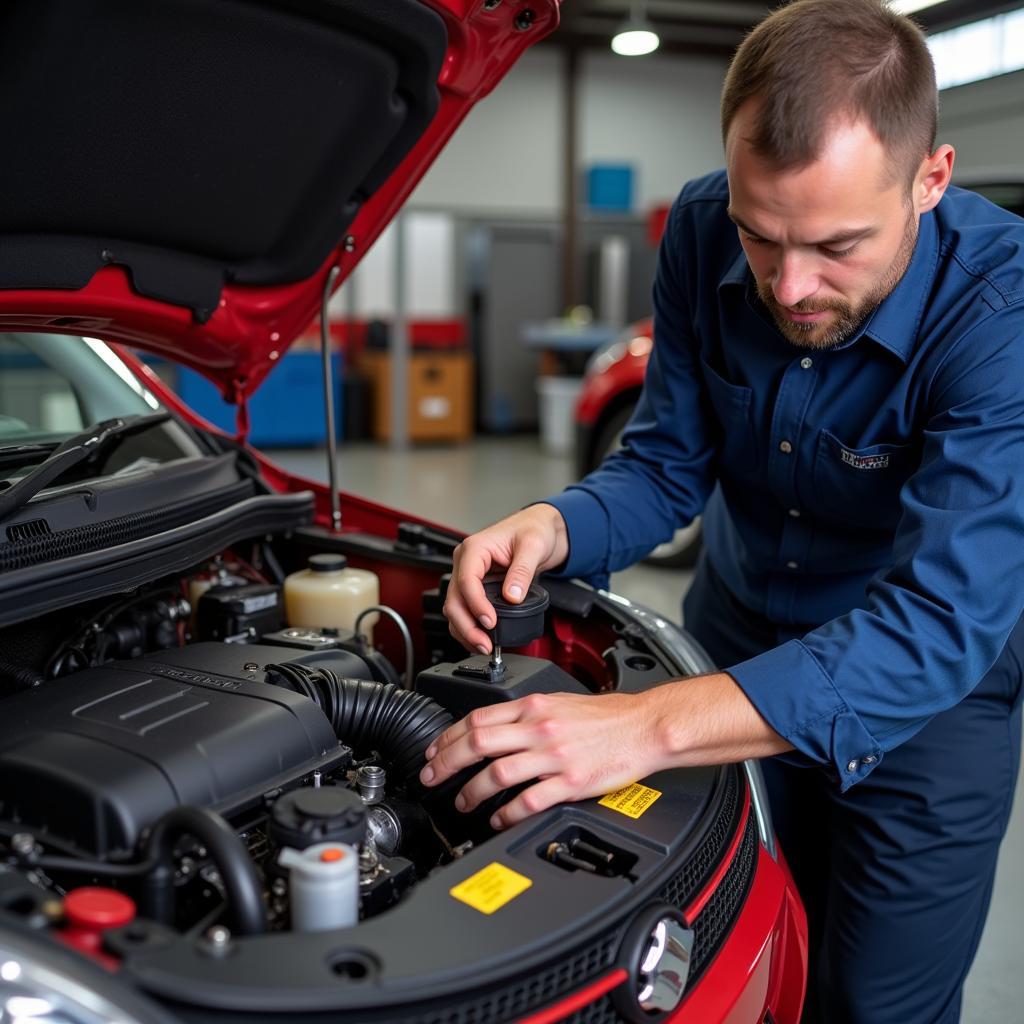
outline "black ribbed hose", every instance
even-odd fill
[[[408,785],[415,780],[425,761],[425,752],[434,739],[455,722],[451,714],[430,697],[401,689],[393,684],[340,677],[328,669],[292,664],[267,666],[267,681],[293,690],[313,700],[327,716],[335,732],[342,741],[356,748],[371,747],[378,751],[391,770],[403,784]]]
[[[0,660],[0,692],[32,689],[44,682],[44,677],[38,672],[4,660]]]

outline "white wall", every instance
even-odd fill
[[[474,107],[409,199],[409,208],[438,207],[456,211],[559,217],[561,208],[564,114],[562,96],[562,56],[557,50],[527,51],[493,92]]]
[[[407,316],[411,319],[447,319],[456,315],[461,305],[455,293],[456,249],[455,223],[452,216],[443,212],[411,211],[403,214],[406,250],[403,269],[403,283]],[[332,318],[340,319],[349,316],[349,303],[354,299],[354,315],[360,319],[386,318],[394,312],[397,226],[393,221],[381,234],[346,283],[332,297],[329,309]]]
[[[955,174],[1000,170],[1024,176],[1024,70],[949,89],[940,93],[940,122],[938,142],[952,144],[956,150]]]
[[[724,159],[720,142],[719,98],[727,62],[710,58],[649,57],[634,59],[596,52],[587,54],[581,67],[579,160],[584,170],[593,163],[625,162],[634,164],[634,207],[639,213],[674,198],[686,180],[722,166]]]
[[[635,170],[634,202],[637,213],[673,198],[686,180],[723,164],[718,125],[719,97],[726,61],[707,58],[680,59],[655,55],[634,60],[609,53],[586,53],[580,61],[578,88],[578,156],[582,201],[585,197],[583,175],[593,163],[633,163]],[[472,111],[410,199],[410,208],[436,207],[476,214],[561,217],[564,138],[563,57],[558,51],[528,51],[500,85]]]

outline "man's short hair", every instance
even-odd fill
[[[723,143],[737,111],[747,100],[755,99],[759,106],[753,135],[747,140],[759,154],[783,169],[808,165],[820,155],[829,125],[839,119],[866,120],[892,157],[893,178],[911,181],[921,161],[934,150],[938,105],[934,66],[921,29],[912,20],[893,11],[883,0],[797,0],[775,11],[754,28],[739,47],[729,67],[722,94],[721,111]]]

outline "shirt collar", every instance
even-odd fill
[[[893,291],[872,313],[861,332],[894,353],[905,363],[909,360],[915,344],[925,304],[930,292],[938,260],[939,240],[934,211],[929,211],[920,218],[918,235],[913,256],[905,273]]]
[[[839,347],[847,348],[863,336],[867,336],[898,356],[906,364],[912,352],[926,301],[935,272],[938,258],[939,242],[934,212],[930,210],[921,217],[913,256],[905,273],[893,291],[873,312],[857,334]],[[728,285],[752,286],[752,280],[745,254],[742,247],[719,281],[719,288]],[[750,287],[748,297],[756,302],[754,290]]]

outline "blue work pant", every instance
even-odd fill
[[[763,761],[777,835],[807,909],[810,931],[810,980],[803,1024],[954,1024],[959,1020],[963,983],[978,946],[991,896],[999,844],[1007,826],[1018,772],[1021,744],[1021,693],[1024,628],[1018,626],[995,666],[961,704],[934,717],[916,736],[885,755],[871,774],[842,795],[822,769],[796,767],[774,758]],[[684,602],[684,624],[718,666],[728,667],[800,634],[791,627],[781,629],[739,604],[704,558]]]

